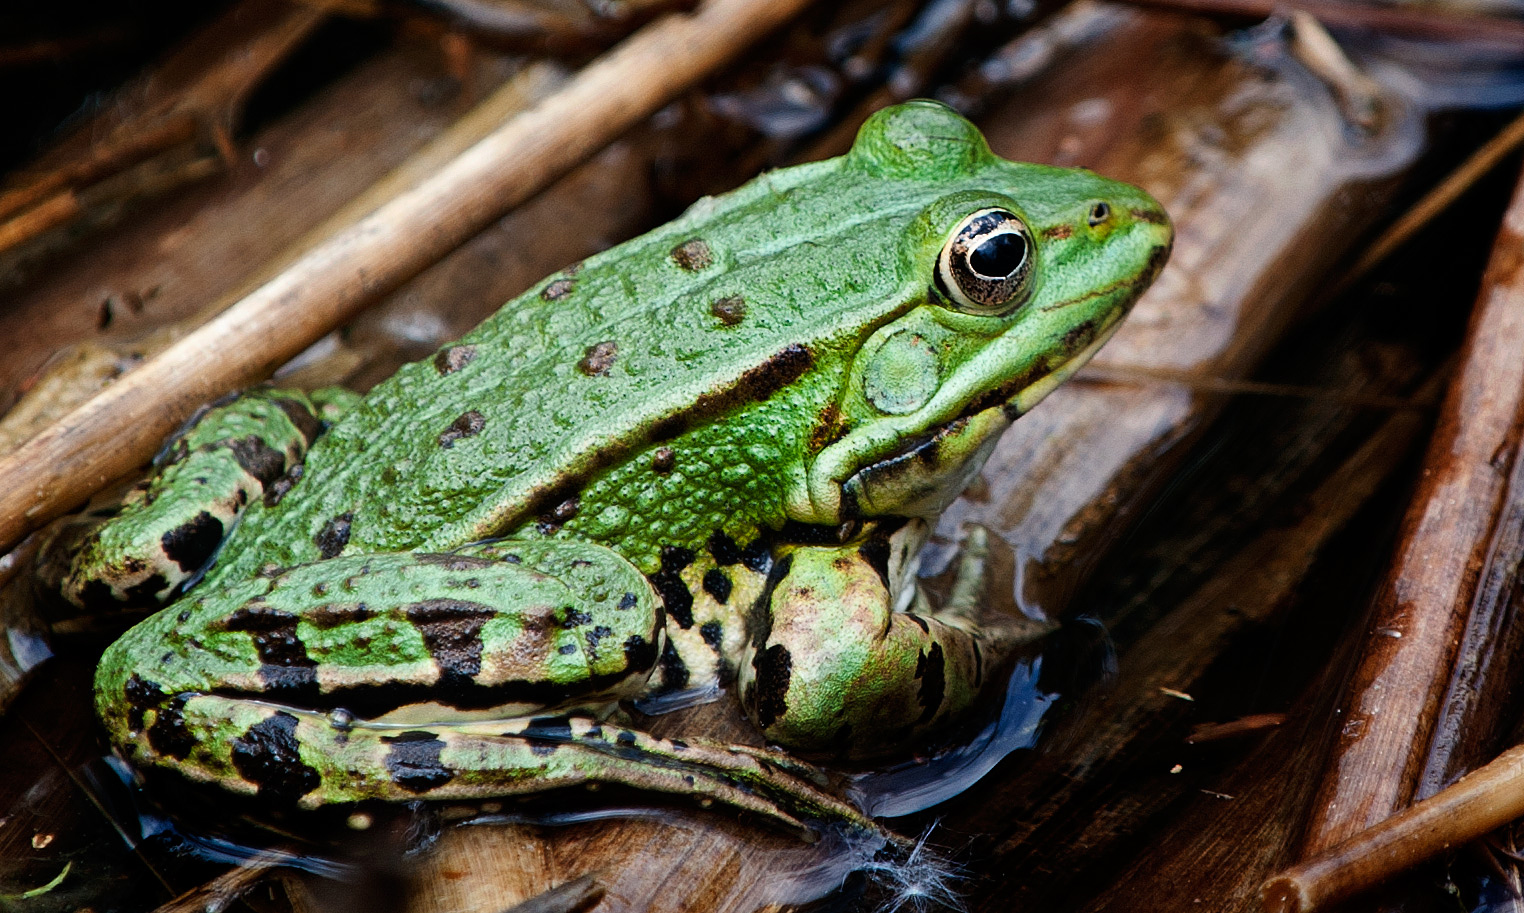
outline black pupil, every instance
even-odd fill
[[[1022,235],[1011,231],[991,236],[983,241],[970,253],[968,263],[975,273],[986,278],[1003,279],[1012,275],[1020,269],[1026,257],[1027,242]]]

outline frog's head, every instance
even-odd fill
[[[1085,363],[1112,334],[1130,307],[1160,271],[1172,245],[1173,229],[1161,205],[1140,189],[1081,170],[1009,162],[992,154],[978,130],[956,113],[935,102],[915,102],[881,111],[866,123],[844,164],[879,179],[917,187],[927,203],[900,234],[898,305],[855,352],[842,393],[834,439],[817,453],[808,470],[808,505],[797,499],[792,510],[801,519],[829,522],[861,516],[928,516],[941,511],[976,474],[1003,431]]]

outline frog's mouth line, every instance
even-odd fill
[[[980,397],[951,420],[931,427],[852,473],[840,488],[841,517],[902,515],[920,515],[940,512],[977,474],[998,440],[1014,421],[1083,366],[1120,326],[1119,318],[1097,333],[1083,348],[1057,367],[1034,372],[1004,386],[1014,387],[1014,393],[997,389]],[[895,505],[879,502],[878,495],[898,491],[903,499],[889,498]]]
[[[1115,335],[1122,323],[1120,316],[1098,331],[1090,323],[1070,332],[1094,336],[1082,349],[1055,367],[1040,365],[976,397],[954,418],[930,428],[884,458],[890,460],[921,449],[932,442],[958,433],[980,415],[995,410],[1002,411],[1009,424],[1028,412],[1050,393],[1069,379],[1081,368]]]

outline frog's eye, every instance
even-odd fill
[[[992,313],[1008,310],[1024,301],[1030,289],[1033,263],[1032,245],[1027,227],[1016,215],[1004,209],[988,208],[974,213],[964,219],[954,231],[939,256],[935,279],[938,290],[960,309],[978,313]]]

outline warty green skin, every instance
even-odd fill
[[[1004,161],[991,154],[976,129],[945,107],[920,101],[872,117],[847,157],[770,173],[725,196],[702,200],[676,221],[543,281],[462,339],[378,386],[310,447],[297,479],[278,499],[253,497],[204,581],[108,649],[97,676],[97,707],[117,743],[135,762],[303,807],[366,799],[477,798],[604,780],[717,799],[786,820],[856,817],[781,755],[697,742],[663,742],[587,716],[615,700],[705,691],[736,679],[750,713],[769,738],[803,750],[861,755],[897,748],[956,717],[978,692],[1006,639],[964,606],[940,613],[911,602],[909,560],[926,525],[972,478],[1003,429],[1089,358],[1164,263],[1172,236],[1167,215],[1145,192],[1086,172]],[[1021,306],[980,314],[956,307],[934,288],[938,255],[964,217],[992,206],[1014,213],[1028,227],[1035,267]],[[876,682],[895,718],[851,702]]]

